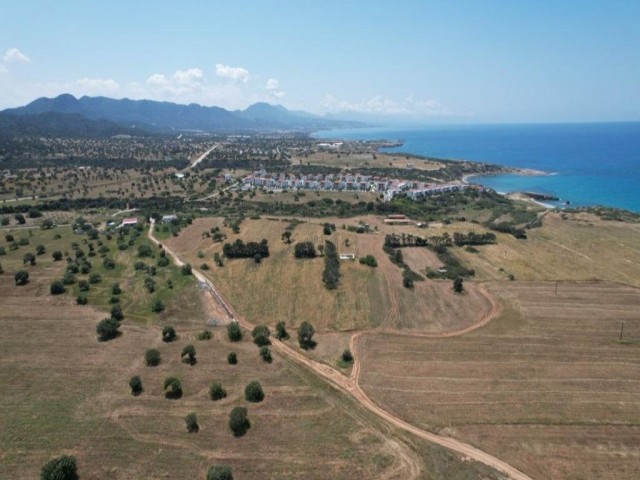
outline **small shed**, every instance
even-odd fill
[[[356,257],[354,253],[341,253],[339,256],[340,260],[349,260],[354,261]]]

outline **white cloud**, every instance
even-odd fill
[[[18,63],[29,63],[30,59],[17,48],[9,48],[3,56],[3,60],[5,64]]]
[[[321,103],[321,107],[328,112],[351,112],[371,114],[398,115],[429,116],[441,116],[464,115],[443,106],[438,102],[434,100],[416,100],[412,94],[408,95],[403,101],[397,101],[377,95],[368,99],[356,101],[341,100],[330,94],[327,94]]]
[[[147,79],[146,83],[150,85],[166,85],[169,83],[165,75],[163,74],[153,74],[155,75],[152,75]]]
[[[182,85],[193,84],[201,82],[204,78],[204,75],[201,69],[195,68],[184,70],[179,70],[175,72],[173,76],[173,80],[177,83]]]
[[[76,84],[84,95],[108,95],[116,93],[120,90],[120,85],[114,80],[110,79],[88,78],[81,78],[76,81]]]
[[[204,87],[204,74],[202,70],[198,68],[191,68],[184,70],[177,70],[171,77],[161,73],[152,74],[146,81],[147,89],[137,84],[132,90],[132,96],[139,98],[147,98],[178,101],[197,101],[197,94],[201,93]]]
[[[216,64],[216,76],[232,81],[237,82],[247,83],[250,75],[248,70],[244,68],[240,67],[232,67],[227,65],[221,64]]]
[[[267,97],[272,100],[279,99],[285,96],[286,93],[280,89],[279,81],[275,79],[271,78],[266,81],[265,89],[267,92]]]

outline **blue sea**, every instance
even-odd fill
[[[544,176],[501,175],[472,177],[470,181],[492,188],[499,192],[528,191],[553,195],[562,199],[555,205],[564,205],[567,200],[573,206],[603,205],[640,212],[640,122],[623,123],[543,124],[438,126],[403,128],[370,128],[323,131],[313,134],[318,138],[330,138],[372,140],[380,139],[405,141],[401,147],[384,149],[389,152],[403,152],[440,158],[469,160],[543,171],[549,174]]]

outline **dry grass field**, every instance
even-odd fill
[[[96,341],[95,326],[104,313],[75,305],[69,296],[48,296],[48,280],[38,277],[23,287],[15,287],[11,275],[0,275],[0,379],[4,387],[0,394],[0,479],[36,478],[43,462],[62,453],[76,456],[81,479],[184,478],[204,480],[207,468],[216,462],[232,465],[235,478],[345,479],[360,478],[498,479],[496,475],[483,466],[457,460],[447,452],[391,429],[344,396],[301,369],[276,355],[270,365],[260,360],[256,346],[247,340],[233,344],[227,341],[222,328],[214,329],[214,339],[199,342],[195,337],[204,323],[181,321],[179,313],[165,320],[178,326],[179,340],[168,345],[160,340],[160,327],[140,326],[125,319],[120,338],[102,343]],[[236,405],[247,405],[252,426],[245,436],[235,439],[227,427],[229,411]],[[165,400],[160,384],[167,375],[177,375],[183,383],[184,395],[180,400]],[[244,385],[255,378],[261,382],[267,396],[261,404],[247,404],[243,398]],[[198,363],[192,367],[179,361],[180,350],[189,342],[196,346]],[[143,355],[146,348],[159,348],[163,362],[156,368],[143,366]],[[228,398],[213,403],[208,397],[208,388],[213,380],[223,383]],[[127,382],[135,374],[142,376],[144,391],[139,397],[131,396]],[[188,434],[183,419],[188,412],[197,412],[200,432]],[[238,353],[238,365],[227,365],[226,356],[231,350]]]
[[[588,478],[635,479],[640,477],[640,337],[640,290],[609,283],[561,283],[555,295],[555,282],[503,282],[490,284],[489,288],[503,306],[503,314],[484,328],[460,337],[440,339],[374,334],[362,335],[358,349],[362,360],[361,385],[375,402],[413,424],[459,438],[495,455],[537,479],[584,479]],[[626,343],[618,343],[621,321],[624,325]]]
[[[300,223],[293,232],[291,245],[285,244],[281,238],[289,222],[265,219],[243,221],[240,233],[235,235],[227,228],[223,228],[231,243],[238,237],[246,242],[267,239],[271,256],[256,265],[252,259],[225,260],[225,267],[215,267],[212,259],[215,252],[221,253],[223,245],[202,237],[202,232],[222,224],[222,219],[198,219],[178,236],[167,240],[166,244],[195,266],[205,261],[213,268],[206,273],[241,314],[253,323],[266,323],[272,325],[284,319],[291,328],[306,320],[310,322],[320,331],[345,331],[378,327],[419,329],[425,331],[437,331],[461,328],[473,322],[489,309],[489,304],[485,297],[469,282],[467,295],[453,295],[450,281],[424,281],[415,283],[415,288],[411,290],[402,287],[402,270],[390,262],[382,249],[385,232],[399,228],[386,226],[372,216],[362,219],[379,229],[373,233],[359,234],[341,229],[342,224],[356,225],[355,219],[325,219],[339,227],[329,237],[323,234],[321,223]],[[352,261],[341,262],[341,286],[335,291],[326,290],[322,283],[323,258],[308,260],[295,259],[293,253],[295,242],[310,241],[317,245],[324,244],[325,238],[335,243],[340,253],[354,253],[358,256],[372,254],[378,260],[378,268],[371,268]],[[416,252],[412,256],[429,255],[429,252]],[[415,227],[401,227],[401,229],[420,231]],[[206,260],[197,258],[198,251],[203,253]]]
[[[365,152],[361,153],[329,152],[320,152],[305,156],[294,156],[290,162],[295,165],[300,163],[307,164],[327,166],[347,169],[354,168],[406,168],[410,164],[414,169],[423,170],[437,170],[442,168],[442,164],[436,161],[406,157],[404,155],[396,154],[373,153]]]
[[[498,244],[481,247],[479,254],[468,253],[462,249],[455,250],[455,254],[468,266],[475,269],[478,279],[485,280],[505,279],[507,273],[514,274],[517,280],[566,280],[581,281],[595,279],[640,286],[640,224],[634,224],[600,220],[596,216],[585,214],[566,214],[563,221],[563,214],[549,213],[544,218],[542,228],[527,230],[528,240],[518,240],[509,235],[498,234]]]

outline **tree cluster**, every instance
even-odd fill
[[[339,271],[340,264],[336,247],[334,243],[329,241],[325,242],[324,258],[325,266],[322,277],[325,287],[330,290],[336,289],[338,286],[340,275],[340,269]]]
[[[254,258],[258,256],[265,258],[269,257],[269,251],[267,241],[265,238],[260,243],[254,242],[249,242],[245,244],[241,239],[237,239],[234,243],[225,243],[223,247],[223,253],[228,258]]]
[[[313,339],[313,335],[315,334],[315,330],[313,326],[307,321],[303,321],[299,327],[297,332],[298,340],[300,347],[305,350],[316,348],[315,347],[317,343]]]
[[[367,255],[359,259],[359,263],[365,265],[372,267],[377,267],[377,262],[375,258],[371,255]]]
[[[456,246],[475,245],[496,244],[496,236],[494,233],[488,232],[480,234],[471,231],[466,234],[464,234],[456,231],[453,235],[453,241]]]
[[[306,242],[301,242],[296,244],[294,248],[294,254],[295,258],[316,258],[316,251],[315,247],[313,243],[309,241],[304,241]]]

